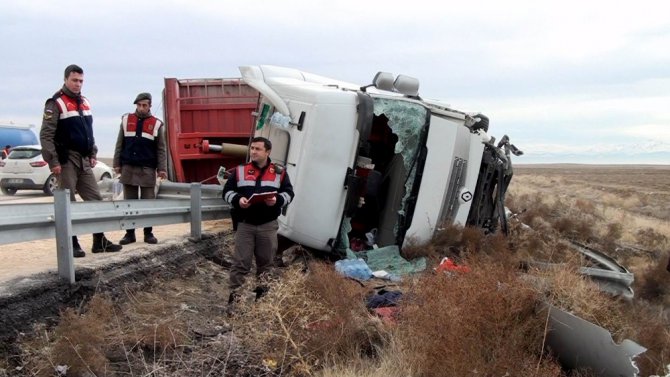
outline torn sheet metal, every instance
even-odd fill
[[[634,278],[632,273],[624,273],[589,267],[581,267],[579,271],[581,274],[587,276],[597,283],[601,290],[615,296],[620,296],[628,300],[632,300],[634,296],[633,288],[631,288]]]
[[[619,296],[629,300],[634,297],[634,293],[631,287],[634,280],[634,275],[614,259],[607,255],[599,251],[573,241],[571,241],[569,246],[581,253],[599,267],[581,267],[580,273],[589,277],[599,285],[600,289],[611,294]]]
[[[588,321],[550,305],[548,305],[549,313],[549,329],[547,335],[547,346],[557,357],[562,366],[569,369],[587,368],[604,377],[636,377],[639,371],[633,360],[638,355],[647,350],[635,342],[627,339],[618,344],[615,343],[609,331]]]
[[[604,268],[612,271],[624,273],[629,273],[629,271],[615,260],[607,255],[599,251],[589,247],[581,244],[574,241],[570,241],[569,245],[574,249],[578,251],[590,259]]]
[[[629,272],[619,272],[606,269],[591,267],[579,267],[579,273],[588,277],[597,284],[600,290],[615,296],[619,296],[629,300],[633,299],[634,293],[631,287],[634,280],[634,275]],[[565,264],[532,261],[525,263],[529,266],[547,270],[561,267]]]

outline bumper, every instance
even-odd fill
[[[44,183],[35,183],[32,179],[26,178],[2,178],[0,181],[0,187],[6,188],[21,189],[41,189],[44,185]]]

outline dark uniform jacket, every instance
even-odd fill
[[[260,225],[275,220],[281,214],[281,210],[291,202],[294,196],[293,188],[287,173],[284,169],[275,165],[268,158],[268,164],[260,169],[257,164],[253,162],[237,166],[225,184],[223,191],[223,199],[233,206],[234,213],[233,222],[242,222],[254,225]],[[277,191],[277,203],[271,207],[262,202],[252,205],[248,208],[244,209],[239,206],[239,202],[242,197],[248,198],[255,193],[264,193]]]
[[[113,160],[113,168],[121,167],[121,174],[120,183],[144,187],[153,187],[156,183],[156,170],[167,172],[167,150],[165,132],[165,126],[162,121],[149,113],[145,116],[140,116],[136,113],[128,113],[123,115],[117,139]]]
[[[40,140],[42,147],[42,154],[50,168],[70,162],[81,168],[82,158],[96,158],[97,149],[93,135],[92,123],[93,123],[91,107],[87,99],[79,94],[73,93],[64,86],[54,96],[46,101],[45,106],[42,126],[40,132]]]

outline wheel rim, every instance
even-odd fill
[[[50,176],[48,179],[46,184],[47,186],[48,191],[51,193],[57,188],[57,184],[58,182],[56,177],[54,176]]]

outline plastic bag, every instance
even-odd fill
[[[112,186],[112,200],[122,200],[123,198],[123,184],[120,182],[118,177],[117,177],[113,179]]]
[[[281,128],[286,128],[286,129],[290,127],[290,122],[291,118],[278,112],[274,112],[270,118],[270,124]]]
[[[357,259],[346,259],[340,260],[335,263],[335,267],[336,271],[345,276],[361,280],[369,280],[372,276],[372,271],[368,266],[363,259],[359,258]]]

